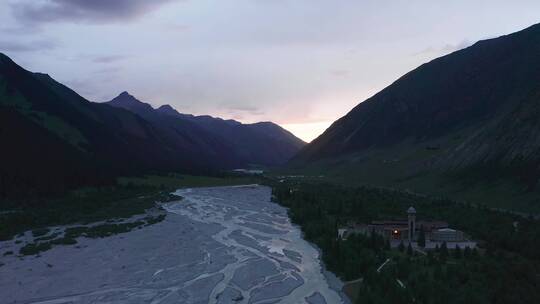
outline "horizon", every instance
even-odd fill
[[[142,1],[121,1],[111,4],[105,1],[84,2],[80,1],[51,0],[47,1],[10,1],[0,4],[0,15],[5,21],[0,31],[5,35],[0,41],[0,50],[26,69],[46,73],[87,99],[96,102],[108,101],[123,91],[128,91],[140,100],[151,104],[154,108],[167,103],[180,112],[196,115],[207,115],[249,123],[271,121],[283,127],[305,141],[310,142],[355,106],[381,90],[409,71],[428,61],[468,46],[479,40],[505,35],[525,28],[540,21],[534,13],[540,9],[540,3],[528,1],[515,7],[502,1],[488,5],[460,1],[436,6],[425,0],[414,4],[401,2],[386,6],[374,2],[310,5],[306,2],[257,2],[218,3],[164,0],[149,3]]]

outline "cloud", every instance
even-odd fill
[[[9,26],[0,28],[0,31],[2,35],[20,36],[23,35],[34,34],[37,32],[35,31],[29,31],[26,27],[18,25],[11,25]]]
[[[257,111],[258,109],[257,107],[245,105],[228,105],[227,108],[231,110],[242,111],[250,112]]]
[[[460,42],[456,44],[447,44],[442,47],[429,47],[423,50],[413,54],[413,56],[414,56],[437,53],[435,54],[444,53],[450,53],[459,50],[463,49],[472,45],[473,44],[470,40],[466,39],[465,39]]]
[[[29,23],[40,23],[60,21],[89,22],[112,22],[136,18],[156,9],[165,3],[174,1],[176,0],[24,0],[16,2],[12,2],[10,6],[17,19]]]
[[[331,74],[337,77],[347,77],[350,73],[350,71],[349,70],[341,69],[335,69],[330,71]]]
[[[109,56],[100,56],[96,57],[91,61],[94,63],[110,63],[119,61],[125,59],[125,56],[117,55],[113,55]]]
[[[191,28],[189,25],[181,24],[170,23],[165,25],[162,27],[166,30],[174,32],[184,32],[190,30]]]
[[[97,74],[112,74],[117,73],[123,70],[122,69],[121,67],[107,67],[95,71],[94,73]]]
[[[28,42],[4,41],[0,41],[0,51],[9,52],[28,52],[48,50],[56,48],[59,45],[55,41],[49,40],[36,40]]]
[[[229,114],[233,114],[244,117],[244,114],[252,115],[256,116],[263,115],[266,113],[264,111],[257,107],[248,105],[223,105],[222,107],[226,109],[227,110]]]
[[[472,45],[473,43],[467,39],[465,39],[460,42],[456,44],[447,44],[440,50],[447,52],[451,52],[466,48]]]

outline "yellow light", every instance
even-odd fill
[[[397,234],[399,232],[396,230],[394,230],[394,234]]]

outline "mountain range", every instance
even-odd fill
[[[224,146],[219,146],[221,152],[231,151],[232,155],[242,164],[256,164],[270,166],[274,166],[283,164],[296,154],[305,143],[286,130],[271,122],[262,122],[251,124],[243,124],[234,120],[226,120],[205,115],[199,116],[180,113],[169,105],[164,105],[154,110],[150,104],[139,101],[127,92],[123,92],[112,100],[105,103],[114,107],[126,109],[154,123],[155,125],[165,127],[178,133],[184,132],[194,137],[198,132],[207,134],[206,136],[200,135],[195,137],[204,138],[213,138],[217,141],[221,140]]]
[[[359,104],[308,145],[271,121],[245,125],[237,121],[181,113],[168,104],[155,108],[125,92],[105,103],[90,102],[45,74],[28,72],[0,53],[0,139],[2,143],[0,163],[0,196],[37,193],[54,193],[84,185],[108,184],[118,176],[155,172],[169,172],[206,173],[252,165],[278,166],[287,162],[291,171],[324,176],[353,184],[369,184],[472,201],[500,207],[540,211],[540,191],[538,185],[540,177],[540,25],[534,25],[519,32],[478,42],[471,46],[433,60],[409,72],[378,93]]]
[[[271,166],[284,163],[298,151],[305,143],[277,125],[269,122],[247,124],[205,116],[195,116],[177,113],[170,105],[154,109],[125,92],[107,103],[90,102],[46,74],[29,72],[16,64],[8,57],[0,52],[0,141],[2,145],[0,163],[0,196],[12,196],[57,193],[79,186],[109,184],[118,176],[155,172],[179,172],[200,174],[243,167],[253,164]]]
[[[497,38],[480,41],[469,47],[431,61],[406,74],[378,93],[359,104],[343,117],[336,121],[320,136],[302,149],[291,162],[293,167],[346,179],[351,182],[371,184],[437,194],[463,199],[503,205],[505,201],[519,201],[523,210],[532,206],[539,206],[537,189],[540,176],[540,25],[535,25],[521,31]]]

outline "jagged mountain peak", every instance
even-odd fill
[[[151,112],[155,109],[149,104],[141,101],[126,91],[123,91],[116,97],[105,103],[113,106],[126,109],[136,113],[141,114],[145,112]]]
[[[156,111],[157,111],[163,114],[174,116],[178,116],[183,115],[180,113],[174,108],[170,105],[168,103],[157,108]]]
[[[144,103],[142,102],[132,95],[127,91],[123,91],[114,98],[111,100],[131,101],[135,102]]]

